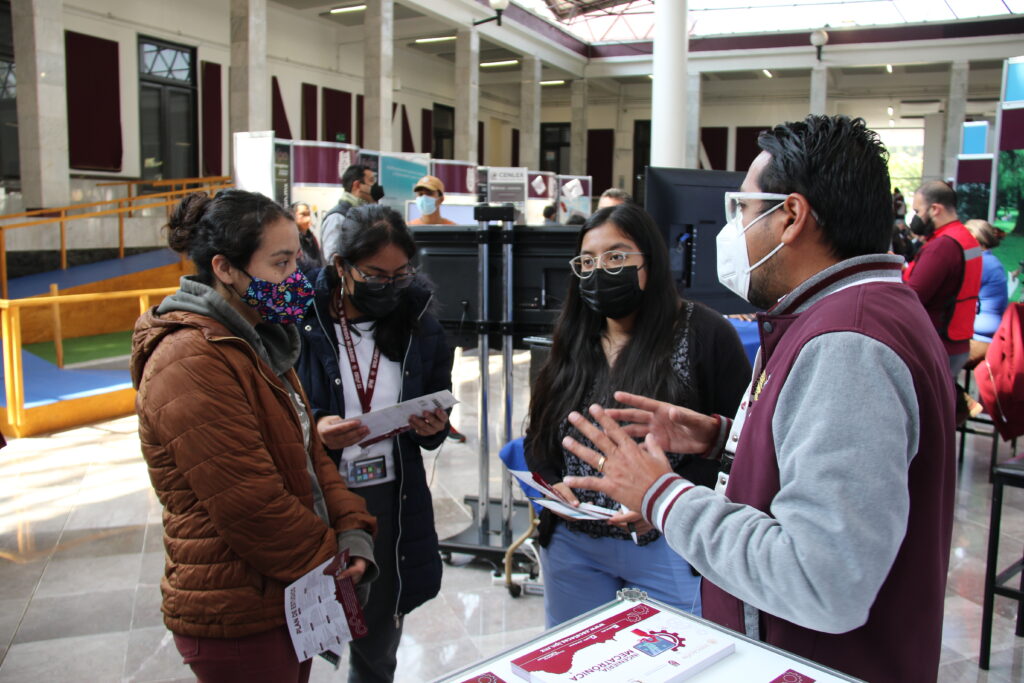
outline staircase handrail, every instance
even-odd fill
[[[114,215],[118,215],[118,229],[119,237],[118,244],[119,258],[125,258],[124,221],[124,213],[152,208],[170,207],[177,204],[182,194],[196,192],[205,192],[210,195],[219,190],[234,187],[233,183],[222,185],[171,191],[154,195],[142,195],[135,199],[144,199],[163,198],[167,200],[132,206],[129,199],[124,198],[78,206],[83,208],[112,203],[119,203],[118,208],[79,214],[66,215],[67,208],[60,210],[60,215],[37,220],[5,225],[0,225],[0,297],[7,299],[9,293],[8,289],[6,231],[16,229],[55,223],[60,223],[60,262],[62,271],[68,269],[67,248],[67,228],[66,223],[70,221]],[[124,202],[129,202],[129,206],[124,206]]]
[[[38,216],[51,216],[52,214],[94,207],[109,204],[119,204],[168,196],[184,194],[197,191],[205,191],[207,187],[196,187],[172,190],[156,193],[149,193],[127,197],[115,198],[86,203],[82,203],[58,207],[35,209],[23,212],[0,215],[0,221]],[[230,177],[225,177],[221,182],[209,184],[212,186],[219,187],[229,186]]]
[[[138,298],[140,315],[149,309],[151,297],[167,296],[177,291],[177,287],[158,288],[62,295],[12,299],[0,298],[0,339],[3,345],[2,349],[7,421],[16,428],[25,423],[25,405],[24,372],[22,360],[21,309],[27,307],[50,306],[134,298]]]

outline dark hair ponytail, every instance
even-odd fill
[[[212,258],[221,253],[234,267],[246,269],[254,252],[259,248],[264,228],[269,224],[282,218],[294,220],[291,213],[264,195],[236,189],[220,191],[213,199],[200,192],[189,194],[175,207],[166,227],[169,247],[176,252],[187,254],[196,266],[196,279],[210,286],[214,282]]]

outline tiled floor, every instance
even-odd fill
[[[193,681],[160,620],[158,580],[162,570],[160,507],[153,494],[139,453],[135,418],[125,418],[44,437],[15,440],[0,453],[0,681]],[[441,596],[408,617],[399,657],[398,681],[426,681],[527,640],[543,630],[542,597],[528,596],[513,599],[486,566],[456,555],[447,567]],[[986,478],[989,440],[971,436],[959,484],[944,633],[940,682],[1024,680],[1024,639],[1012,635],[1016,604],[998,598],[991,671],[978,671],[977,660],[990,489]],[[469,438],[468,444],[447,443],[439,452],[427,454],[428,473],[432,473],[439,532],[443,537],[455,533],[470,521],[461,499],[477,490],[476,399],[479,374],[475,358],[468,356],[460,362],[456,393],[462,401],[452,419]],[[1024,548],[1024,490],[1008,489],[1003,520],[1001,566]],[[313,666],[313,681],[345,680],[319,659]],[[515,395],[513,423],[518,434],[527,398],[524,391]],[[491,456],[491,496],[499,494],[501,472],[496,455]],[[526,387],[526,354],[517,354],[515,387]],[[496,454],[503,421],[495,415],[491,429],[492,453]],[[498,357],[491,358],[491,387],[499,392]],[[490,403],[497,414],[502,404],[495,393]]]

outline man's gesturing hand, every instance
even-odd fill
[[[614,394],[615,400],[632,407],[624,409],[609,409],[605,412],[613,420],[630,423],[623,428],[627,434],[636,438],[652,436],[662,450],[673,453],[705,453],[715,441],[718,433],[718,423],[715,418],[684,408],[646,397],[619,391]]]
[[[582,460],[603,473],[601,477],[566,477],[565,482],[570,487],[601,491],[632,510],[640,510],[643,498],[649,488],[661,475],[672,471],[662,449],[652,435],[647,435],[645,445],[638,444],[601,406],[593,405],[588,410],[601,427],[596,426],[578,412],[570,413],[568,419],[577,430],[594,444],[596,450],[588,448],[570,437],[563,439],[563,446]]]

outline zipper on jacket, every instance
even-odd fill
[[[396,519],[395,557],[396,575],[398,586],[396,593],[395,607],[393,615],[396,629],[400,626],[401,618],[399,607],[402,590],[402,581],[399,563],[400,559],[400,553],[399,549],[402,533],[402,513],[404,493],[404,471],[399,480],[398,499],[398,513]],[[412,338],[410,334],[401,366],[401,384],[399,398],[400,403],[404,398],[404,386],[405,370],[412,343]],[[398,454],[398,467],[400,472],[402,454],[400,436],[395,438]],[[428,308],[433,296],[432,292],[417,317],[419,321]]]
[[[401,618],[399,607],[403,585],[400,568],[400,543],[402,535],[402,515],[404,492],[404,473],[402,463],[402,448],[399,434],[395,439],[397,454],[398,471],[400,472],[398,494],[398,509],[396,517],[395,552],[395,560],[397,587],[394,612],[393,616],[396,630],[400,626]],[[404,381],[408,356],[412,343],[411,335],[407,345],[401,366],[401,386],[399,396],[399,403],[404,399]]]

